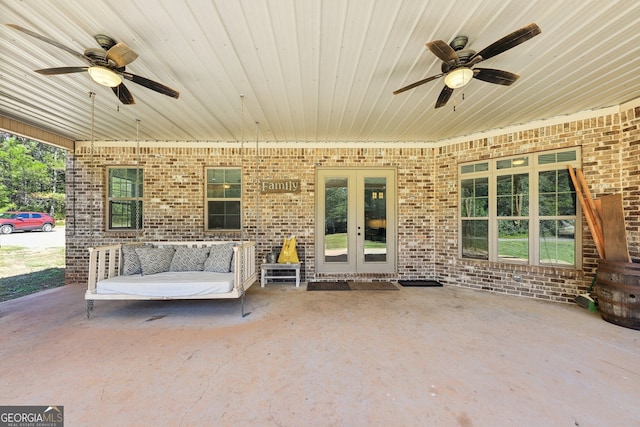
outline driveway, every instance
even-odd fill
[[[27,232],[16,232],[5,235],[0,235],[0,246],[13,246],[31,248],[42,248],[65,247],[65,227],[56,227],[50,232],[35,231]]]

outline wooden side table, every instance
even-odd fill
[[[296,288],[300,286],[300,263],[292,263],[288,264],[282,263],[265,263],[261,265],[261,287],[265,287],[266,283],[276,283],[280,282],[284,279],[291,280],[295,279]]]

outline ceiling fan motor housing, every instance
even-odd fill
[[[441,66],[442,73],[447,73],[452,70],[466,65],[476,52],[471,49],[466,49],[464,50],[460,50],[456,52],[458,59],[457,64],[453,65],[443,62]]]
[[[463,49],[466,45],[468,41],[468,37],[466,36],[457,36],[452,40],[450,44],[449,44],[454,51],[459,51]]]
[[[108,66],[109,64],[106,58],[106,53],[103,49],[95,48],[88,48],[84,50],[84,55],[89,58],[94,65]]]

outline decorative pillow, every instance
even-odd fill
[[[229,272],[230,270],[231,261],[233,254],[234,242],[227,243],[211,245],[209,255],[204,265],[204,271],[213,272]]]
[[[199,248],[193,247],[177,246],[170,265],[169,271],[173,272],[190,271],[201,271],[204,269],[204,265],[209,255],[210,247],[203,247]]]
[[[236,252],[232,250],[232,257],[230,263],[230,272],[234,272],[234,268]]]
[[[142,273],[140,261],[135,249],[141,247],[140,245],[122,245],[123,263],[123,270],[120,274],[124,276],[140,274]]]
[[[173,247],[161,247],[159,248],[136,248],[135,250],[140,260],[142,275],[150,275],[169,271],[175,250]]]

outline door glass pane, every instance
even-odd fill
[[[325,223],[324,254],[325,262],[348,262],[348,241],[347,237],[348,221],[348,211],[347,198],[348,178],[332,178],[325,178]]]
[[[387,198],[386,178],[382,177],[364,177],[364,213],[365,217],[364,250],[364,256],[365,262],[385,262],[387,254],[387,214],[386,210]]]

